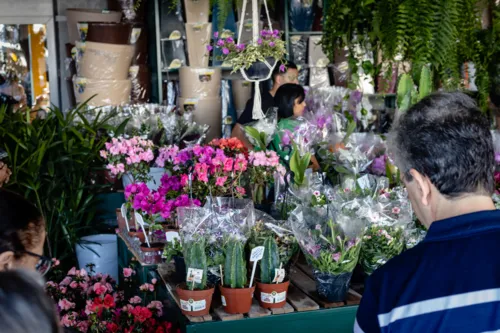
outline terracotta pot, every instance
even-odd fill
[[[159,243],[150,243],[150,247],[148,247],[147,243],[142,243],[140,247],[142,252],[143,252],[144,258],[144,262],[148,264],[154,264],[161,263],[162,261],[162,255],[165,245],[166,244],[162,243],[157,242]]]
[[[66,10],[67,24],[68,28],[69,42],[71,43],[75,43],[75,41],[80,41],[80,36],[77,25],[78,22],[120,22],[122,15],[120,12],[116,11],[101,10],[91,9],[81,9],[71,8]]]
[[[126,80],[129,74],[129,70],[134,52],[134,45],[120,45],[101,43],[87,42],[85,46],[85,52],[81,60],[79,76],[80,76],[92,79],[109,80]]]
[[[112,23],[98,22],[88,23],[88,31],[86,39],[87,42],[105,43],[122,45],[125,44],[131,44],[131,40],[133,25],[128,23]]]
[[[188,290],[185,283],[184,283],[176,287],[176,291],[178,295],[180,300],[181,310],[184,315],[197,316],[203,316],[209,314],[212,298],[214,291],[213,287],[209,289],[203,290]]]
[[[185,98],[206,98],[216,96],[220,94],[221,82],[221,68],[205,68],[183,67],[179,69],[180,95]]]
[[[215,98],[195,99],[179,98],[180,109],[185,112],[193,112],[193,119],[196,123],[209,125],[210,127],[205,141],[210,142],[213,138],[221,138],[222,124],[221,100],[220,96]]]
[[[186,23],[207,23],[209,19],[210,7],[210,1],[196,0],[184,0],[186,17]]]
[[[288,287],[289,287],[289,281],[284,282],[276,284],[265,284],[257,282],[257,296],[261,307],[270,309],[271,308],[279,308],[283,307],[286,303]]]
[[[119,208],[116,209],[117,220],[118,228],[120,231],[124,231],[127,230],[125,223],[125,221],[121,213],[121,209]]]
[[[112,10],[120,11],[123,15],[123,22],[143,22],[145,19],[147,0],[108,0],[108,8]]]
[[[243,314],[248,313],[251,307],[253,296],[255,290],[255,286],[248,288],[235,289],[223,287],[222,285],[219,286],[222,296],[222,303],[224,307],[224,311],[230,314]]]
[[[92,99],[87,102],[89,106],[121,105],[129,103],[132,85],[130,80],[97,80],[75,76],[73,79],[73,87],[77,103],[82,103],[93,97]]]
[[[132,32],[133,39],[131,39],[131,44],[135,45],[134,51],[134,55],[132,61],[132,65],[143,65],[147,64],[148,56],[148,46],[147,42],[148,42],[147,32],[142,24],[134,24]],[[133,35],[138,33],[140,28],[140,32],[138,36]],[[133,43],[135,38],[137,36],[137,40]]]
[[[149,69],[147,65],[135,65],[131,66],[129,71],[132,84],[131,97],[131,103],[145,103],[149,101],[151,92],[151,85],[150,74]]]

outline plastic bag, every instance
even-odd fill
[[[272,108],[267,111],[265,118],[255,121],[251,122],[244,126],[245,134],[247,138],[254,147],[258,147],[263,150],[267,147],[272,140],[274,135],[276,131],[277,123],[277,116],[278,108]]]

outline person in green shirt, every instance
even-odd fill
[[[283,84],[277,91],[274,98],[278,111],[278,120],[277,131],[269,147],[269,148],[277,152],[283,164],[287,164],[287,157],[290,153],[283,150],[282,147],[283,131],[286,130],[293,132],[300,124],[298,118],[302,116],[306,107],[304,90],[302,86],[295,84]],[[312,167],[315,171],[319,169],[319,165],[313,155],[311,161]]]

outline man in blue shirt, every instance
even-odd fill
[[[488,121],[469,97],[461,93],[439,93],[425,98],[400,117],[394,126],[389,141],[389,145],[408,191],[409,197],[417,217],[429,229],[426,238],[418,245],[391,260],[379,269],[368,279],[357,315],[354,329],[354,333],[393,332],[435,332],[458,333],[500,332],[500,211],[496,210],[491,198],[495,186],[493,177],[495,166],[493,144]]]

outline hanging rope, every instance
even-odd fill
[[[244,79],[249,82],[254,82],[254,102],[252,112],[252,119],[256,120],[263,119],[265,115],[262,109],[262,102],[259,83],[270,79],[277,63],[276,61],[272,66],[265,58],[263,62],[268,68],[270,73],[265,78],[254,80],[248,78],[243,68],[239,69]],[[252,0],[252,17],[253,39],[252,43],[256,45],[259,38],[259,17],[258,13],[259,11],[258,4],[259,0]],[[247,3],[247,0],[243,0],[242,12],[241,17],[237,43],[241,45],[241,37],[244,25],[244,21]],[[272,25],[266,0],[263,0],[269,28],[272,32]]]

